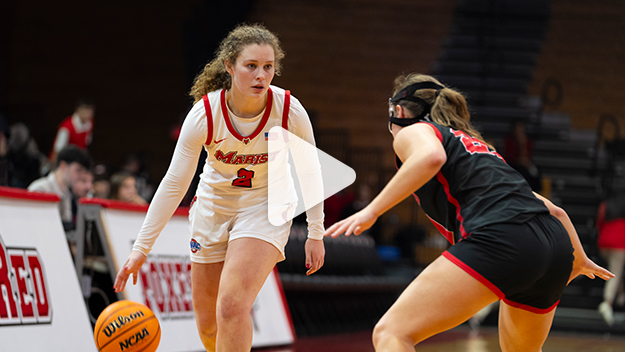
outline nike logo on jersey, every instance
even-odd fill
[[[231,151],[225,154],[221,150],[217,150],[214,155],[217,160],[227,164],[237,165],[242,164],[249,164],[253,165],[266,163],[271,160],[275,159],[278,153],[279,152],[274,152],[270,154],[266,153],[256,154],[244,154],[240,155],[235,151]]]
[[[214,143],[215,144],[221,143],[222,142],[227,139],[227,137],[219,140],[215,140]]]

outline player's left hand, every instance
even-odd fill
[[[355,235],[360,235],[364,231],[370,228],[376,221],[378,217],[366,207],[364,209],[345,219],[334,224],[324,232],[324,236],[330,236],[334,238],[343,233],[347,236],[349,236],[353,233]]]
[[[307,270],[306,275],[310,275],[314,273],[320,269],[324,265],[325,249],[324,245],[323,240],[317,240],[309,238],[305,244],[306,262],[306,266]]]
[[[603,279],[607,281],[608,280],[615,277],[615,275],[606,269],[598,265],[588,258],[586,257],[578,260],[576,259],[573,264],[573,269],[570,276],[569,280],[567,284],[571,282],[575,278],[580,275],[584,275],[591,279],[598,277]]]
[[[114,284],[114,291],[117,293],[122,292],[124,289],[127,281],[132,274],[133,277],[133,285],[136,285],[138,280],[138,273],[141,267],[145,262],[147,258],[141,251],[132,250],[129,256],[124,264],[117,274]]]

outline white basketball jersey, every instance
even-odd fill
[[[156,192],[133,248],[147,255],[185,193],[194,173],[200,148],[204,148],[208,154],[205,166],[197,189],[193,212],[204,210],[206,214],[215,213],[234,217],[246,210],[256,212],[265,219],[275,213],[281,216],[292,207],[294,200],[289,196],[292,192],[284,192],[276,206],[268,207],[268,164],[272,153],[268,153],[269,141],[269,129],[279,125],[312,145],[315,143],[311,124],[305,109],[299,101],[282,88],[271,86],[268,90],[266,107],[262,114],[252,119],[241,122],[239,118],[229,116],[225,98],[225,91],[219,90],[209,93],[203,97],[203,102],[197,102],[187,116],[183,124],[178,142],[168,170]],[[317,239],[323,239],[323,203],[307,210],[309,237]],[[293,187],[290,172],[286,172],[278,181],[280,188],[288,191]],[[254,127],[254,120],[259,122],[250,135],[243,136],[236,130],[231,118],[237,119],[239,127],[246,133]],[[321,171],[318,162],[310,165],[315,173]],[[273,153],[281,161],[284,153]],[[250,230],[265,231],[261,228],[254,229],[252,224]]]
[[[248,136],[241,135],[234,126],[226,104],[225,90],[221,89],[207,94],[203,98],[208,126],[207,140],[204,147],[208,154],[196,195],[202,206],[207,206],[226,214],[241,211],[267,202],[268,163],[271,156],[268,152],[269,129],[278,125],[288,130],[288,116],[290,105],[290,92],[272,85],[268,90],[267,97],[267,105],[256,129]]]

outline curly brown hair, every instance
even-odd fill
[[[285,55],[277,36],[260,24],[244,24],[238,26],[227,35],[222,41],[214,57],[195,78],[194,83],[189,93],[195,102],[201,100],[204,95],[212,91],[219,89],[229,89],[231,86],[231,75],[226,71],[225,62],[235,63],[238,57],[245,47],[252,44],[265,45],[269,45],[273,48],[275,59],[274,65],[275,75],[280,75],[281,71],[281,61]]]
[[[445,86],[432,76],[416,73],[404,75],[400,75],[395,79],[394,84],[393,96],[402,89],[415,83],[424,82],[433,82],[444,87],[436,95],[436,89],[420,89],[414,92],[414,96],[422,99],[431,106],[430,116],[434,122],[466,133],[470,136],[478,139],[494,150],[493,146],[484,140],[480,133],[472,126],[466,100],[462,93]],[[423,112],[423,107],[417,103],[406,100],[402,100],[397,103],[403,107],[411,111],[415,116],[419,116]]]

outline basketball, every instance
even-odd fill
[[[160,342],[161,334],[160,325],[158,320],[152,311],[146,306],[140,303],[126,300],[122,300],[111,304],[101,312],[96,322],[94,333],[95,343],[99,352],[155,352]]]

